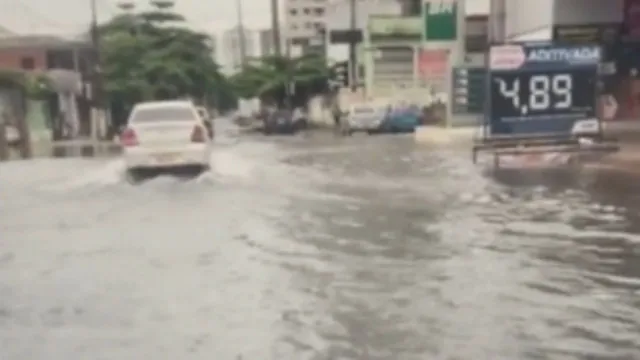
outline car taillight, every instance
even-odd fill
[[[206,133],[205,129],[201,126],[198,125],[194,127],[191,137],[191,141],[197,143],[202,143],[206,142]]]
[[[120,137],[121,143],[123,146],[128,147],[136,146],[139,144],[136,132],[132,129],[131,128],[127,128],[122,132]]]

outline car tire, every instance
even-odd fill
[[[210,169],[210,165],[208,164],[201,164],[203,165],[196,166],[194,170],[194,172],[198,175],[200,175],[209,171]]]
[[[135,184],[140,182],[145,179],[145,173],[142,169],[134,168],[130,168],[125,171],[125,180],[130,183]]]

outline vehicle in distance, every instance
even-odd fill
[[[293,112],[285,109],[274,110],[272,113],[266,115],[264,122],[264,133],[268,135],[273,134],[292,134],[304,129],[306,126],[306,119],[301,110],[297,109]]]
[[[422,121],[422,112],[420,108],[416,106],[410,106],[402,105],[394,108],[389,111],[386,116],[379,129],[380,132],[391,133],[399,133],[414,132],[416,127],[420,125]]]
[[[363,103],[365,104],[352,105],[345,114],[344,132],[349,135],[353,134],[355,132],[366,132],[371,133],[379,131],[380,127],[383,123],[385,119],[387,111],[387,107],[382,104],[370,103]]]
[[[186,168],[201,171],[207,170],[210,164],[211,146],[211,141],[204,122],[191,101],[164,101],[146,102],[135,105],[129,116],[126,128],[122,131],[120,139],[123,149],[123,155],[127,170],[132,177],[136,177],[146,170],[159,170],[175,168]]]

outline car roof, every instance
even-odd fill
[[[187,100],[171,100],[169,101],[156,101],[142,102],[135,105],[135,109],[141,110],[146,109],[151,109],[166,108],[173,107],[171,108],[180,107],[187,107],[192,108],[194,107],[192,102]]]
[[[378,110],[385,107],[383,105],[379,103],[362,103],[364,104],[359,104],[351,105],[350,109],[353,110],[363,109],[370,110]]]

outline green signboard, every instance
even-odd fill
[[[460,67],[454,69],[452,79],[452,112],[455,114],[483,114],[485,106],[486,80],[486,76],[487,72],[485,68],[464,68]]]
[[[423,11],[425,38],[426,41],[455,41],[457,37],[457,21],[458,5],[457,0],[429,0],[424,2]]]

